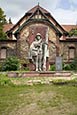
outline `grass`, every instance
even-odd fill
[[[31,86],[0,86],[0,115],[51,115],[51,113],[53,113],[52,115],[77,115],[77,87],[72,86],[68,86],[64,85],[65,86],[48,85],[35,85]]]
[[[51,83],[51,78],[41,78],[37,77],[33,78],[9,78],[4,74],[5,75],[0,75],[0,115],[77,115],[77,85],[55,85]],[[54,80],[55,83],[60,82],[61,82],[61,80]],[[75,80],[74,80],[77,84],[77,79]],[[63,80],[62,80],[63,83],[65,81]],[[28,83],[30,84],[27,84]]]

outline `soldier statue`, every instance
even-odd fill
[[[40,33],[37,33],[35,39],[30,46],[30,53],[29,51],[30,58],[35,65],[35,67],[36,71],[40,71],[44,70],[45,67],[45,71],[46,69],[46,64],[43,63],[46,61],[44,61],[45,57],[44,59],[45,51],[44,53],[45,48],[45,44],[46,45],[42,38]],[[43,64],[44,66],[44,67],[43,69]]]

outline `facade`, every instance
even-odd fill
[[[29,58],[29,54],[30,46],[35,39],[37,33],[40,33],[43,41],[45,41],[47,36],[48,38],[48,43],[49,55],[47,59],[46,58],[47,63],[46,63],[48,68],[50,67],[48,66],[56,62],[55,61],[56,56],[62,56],[63,60],[63,61],[67,63],[72,61],[77,55],[77,38],[76,36],[68,37],[68,32],[72,29],[77,28],[77,26],[73,25],[60,25],[53,17],[48,11],[38,5],[37,5],[26,13],[25,14],[15,25],[9,24],[8,25],[4,25],[4,30],[7,34],[8,38],[8,40],[4,40],[0,41],[0,61],[2,61],[8,57],[11,56],[16,56],[20,59],[23,66],[29,66],[31,70],[33,69],[34,71],[34,64],[33,66]]]

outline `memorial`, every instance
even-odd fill
[[[40,33],[37,33],[35,38],[31,45],[30,46],[30,50],[29,54],[30,60],[31,60],[34,65],[35,63],[35,70],[38,71],[46,71],[46,60],[49,55],[48,54],[48,42],[47,41],[49,40],[46,40],[47,38],[44,40],[42,38]]]
[[[4,61],[7,58],[11,56],[15,56],[20,59],[21,65],[21,69],[24,68],[29,68],[29,71],[40,72],[45,72],[50,70],[51,65],[55,64],[56,68],[56,71],[62,71],[62,63],[70,63],[76,57],[77,53],[77,48],[76,44],[77,42],[77,38],[73,36],[71,37],[68,36],[67,26],[60,25],[51,14],[50,12],[43,8],[38,4],[39,5],[37,5],[25,13],[25,14],[15,25],[9,24],[9,26],[8,25],[8,24],[4,26],[4,29],[7,34],[8,38],[8,40],[4,40],[0,41],[0,62]],[[6,30],[7,27],[11,27],[8,29],[10,30]],[[72,25],[71,27],[70,32],[73,27]],[[75,27],[76,29],[76,26]]]

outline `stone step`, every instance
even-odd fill
[[[30,71],[32,72],[7,72],[8,77],[71,77],[72,73],[70,72],[60,71],[62,72],[54,72],[56,71],[52,72],[49,71],[43,72],[44,71],[40,72]]]

